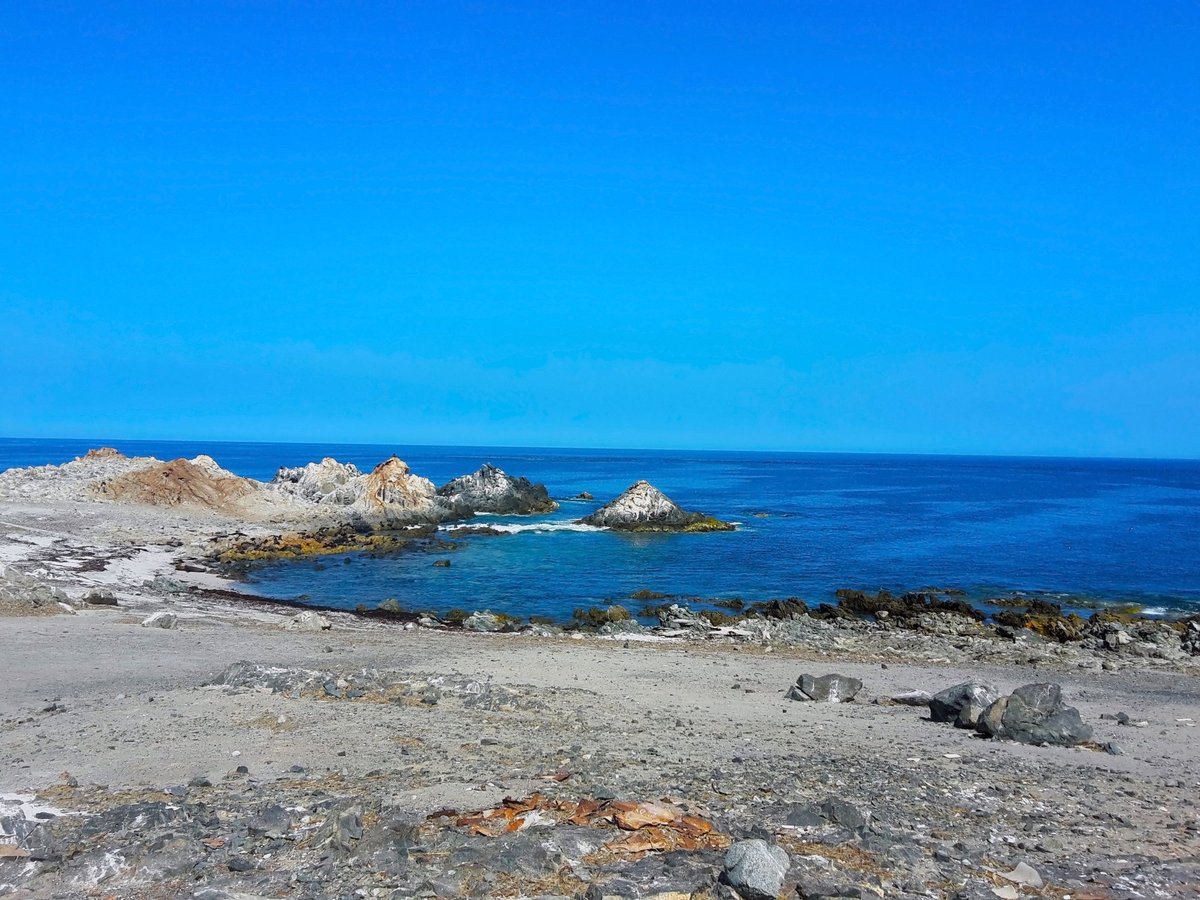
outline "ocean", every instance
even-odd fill
[[[0,468],[62,462],[101,444],[166,459],[206,452],[236,474],[268,480],[280,465],[297,465],[331,455],[367,470],[394,452],[438,485],[490,461],[510,473],[543,482],[562,505],[555,514],[531,518],[480,517],[479,521],[511,527],[511,535],[467,537],[450,553],[336,557],[264,565],[248,575],[246,589],[265,596],[350,608],[393,599],[413,610],[488,609],[523,617],[536,614],[564,620],[576,608],[623,601],[636,612],[630,593],[642,590],[713,600],[799,597],[812,604],[831,601],[837,588],[908,590],[931,586],[961,589],[977,602],[1016,591],[1043,594],[1069,608],[1086,609],[1096,604],[1133,603],[1164,615],[1200,610],[1200,461],[958,457],[849,454],[542,449],[253,443],[0,439]],[[687,535],[632,535],[573,528],[572,523],[640,478],[646,478],[686,508],[740,523],[737,532]],[[595,496],[593,503],[564,500],[585,491]],[[452,560],[449,569],[431,565],[438,557]]]

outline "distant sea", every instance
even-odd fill
[[[738,597],[750,601],[796,596],[812,604],[831,600],[839,587],[901,591],[931,586],[959,588],[977,602],[1016,591],[1040,594],[1071,608],[1133,602],[1153,613],[1172,614],[1200,610],[1200,461],[958,457],[846,454],[587,450],[313,444],[0,439],[0,468],[59,463],[102,445],[167,459],[206,453],[237,474],[267,480],[280,465],[297,465],[329,455],[367,470],[394,452],[438,485],[489,462],[544,484],[563,503],[555,514],[532,518],[481,517],[480,521],[516,526],[512,535],[467,537],[450,553],[339,557],[269,565],[252,571],[247,589],[262,595],[348,608],[393,599],[411,609],[480,609],[567,619],[574,608],[623,601],[641,589],[713,600]],[[570,524],[641,477],[649,480],[686,508],[740,523],[735,533],[684,535],[633,535],[572,529]],[[565,501],[585,490],[597,498],[593,503]],[[451,568],[432,567],[435,558],[451,558]]]

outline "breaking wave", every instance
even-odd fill
[[[559,531],[582,532],[601,532],[609,529],[581,523],[571,522],[513,523],[502,523],[488,522],[484,527],[497,531],[510,534],[525,532],[555,532]],[[461,525],[443,526],[440,530],[451,532],[458,530],[465,530],[469,533],[472,525]]]

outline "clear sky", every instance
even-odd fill
[[[0,435],[71,436],[1200,457],[1200,3],[726,3],[55,3],[14,1],[0,5]]]

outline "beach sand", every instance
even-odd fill
[[[228,586],[212,575],[179,573],[174,564],[237,525],[218,517],[128,506],[57,503],[0,506],[0,558],[7,567],[61,588],[75,601],[95,588],[114,591],[118,606],[77,606],[72,614],[0,617],[5,688],[0,700],[0,819],[13,852],[0,858],[0,891],[22,896],[215,897],[430,896],[737,896],[720,880],[729,843],[759,837],[788,852],[785,896],[1056,897],[1194,896],[1200,877],[1198,820],[1200,684],[1190,669],[1137,662],[1111,668],[1045,654],[1028,663],[973,660],[950,638],[931,638],[917,659],[861,639],[849,649],[767,646],[735,640],[661,641],[489,634],[411,627],[332,613],[329,631],[289,630],[295,609],[212,592]],[[917,689],[935,692],[963,681],[989,681],[1004,692],[1031,682],[1053,681],[1116,755],[1091,747],[1041,747],[987,739],[931,720],[927,709],[889,703],[892,694]],[[687,811],[713,828],[699,838],[671,823],[624,831],[607,819],[566,821],[579,801],[614,799]],[[799,675],[837,673],[862,680],[862,692],[850,703],[800,703],[784,696]],[[213,685],[213,680],[239,660],[270,668],[276,687]],[[462,813],[502,808],[506,796],[520,828],[497,836]],[[142,620],[159,609],[178,615],[174,629],[143,627]],[[1128,726],[1101,716],[1128,713]],[[448,807],[459,817],[426,818]]]

